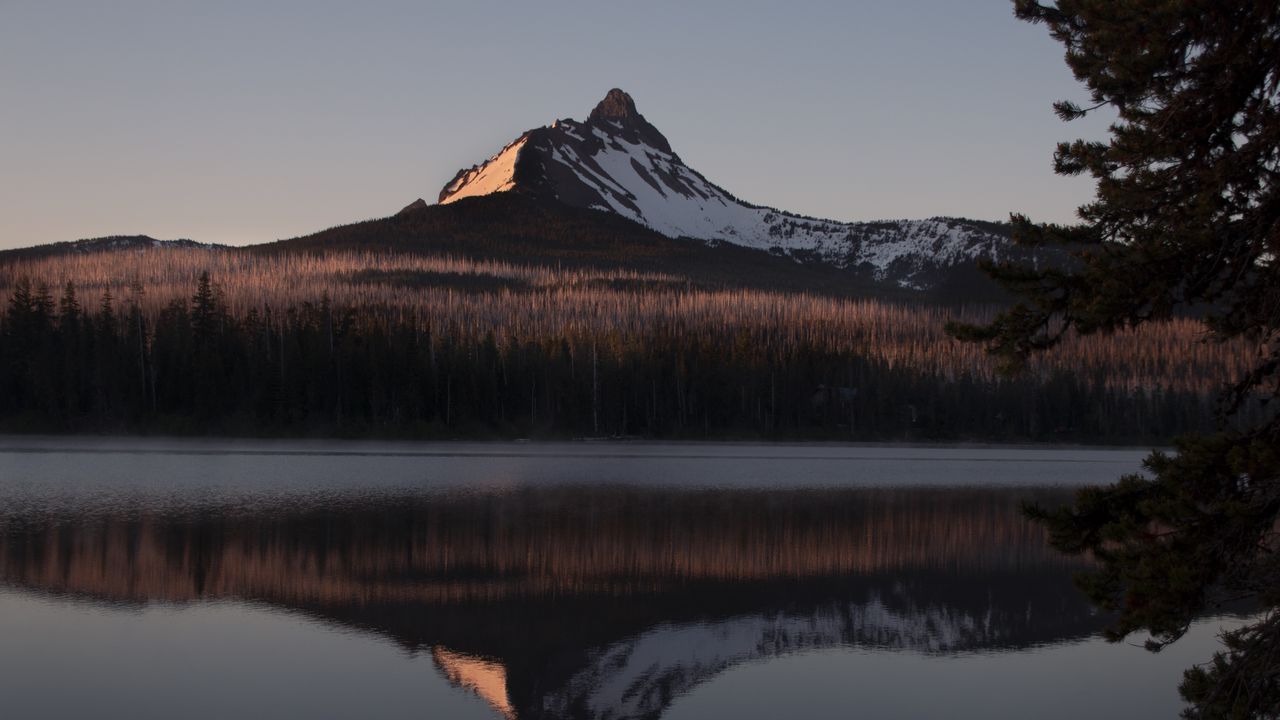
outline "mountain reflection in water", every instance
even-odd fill
[[[255,509],[197,505],[176,510],[117,506],[71,519],[54,513],[0,516],[0,584],[124,605],[227,599],[264,603],[387,637],[413,652],[428,652],[449,682],[474,692],[505,717],[658,718],[674,698],[735,664],[807,649],[847,646],[897,648],[929,653],[1020,648],[1086,637],[1103,625],[1071,585],[1072,562],[1047,549],[1042,530],[1021,518],[1021,501],[1065,502],[1070,492],[1056,489],[975,488],[736,490],[563,485],[479,493],[341,495],[321,504],[266,503]]]

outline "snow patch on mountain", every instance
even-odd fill
[[[439,200],[440,204],[446,204],[464,198],[508,191],[515,187],[515,170],[517,160],[527,138],[521,137],[485,162],[459,173],[455,178],[442,192]]]

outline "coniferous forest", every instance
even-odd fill
[[[1017,379],[1002,378],[982,352],[944,336],[946,319],[990,317],[993,307],[920,305],[726,287],[704,287],[676,275],[506,264],[452,258],[331,252],[266,258],[203,248],[168,248],[11,262],[0,290],[6,306],[0,321],[0,429],[7,431],[419,437],[602,437],[1159,442],[1179,432],[1213,427],[1215,383],[1244,358],[1235,347],[1201,343],[1199,324],[1187,318],[1144,330],[1142,337],[1078,338],[1061,353]]]

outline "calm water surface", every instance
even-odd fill
[[[1139,469],[1143,451],[1117,450],[754,445],[282,443],[0,438],[0,716],[11,718],[439,717],[444,718],[1110,717],[1168,718],[1180,710],[1176,687],[1183,668],[1212,655],[1218,629],[1240,621],[1210,618],[1160,656],[1097,638],[1105,623],[1070,585],[1082,561],[1057,556],[1018,512],[1021,502],[1065,503],[1076,485],[1105,482]]]

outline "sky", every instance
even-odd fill
[[[125,233],[234,244],[270,241],[395,212],[419,196],[432,202],[458,169],[481,162],[524,131],[566,116],[582,120],[611,87],[624,88],[688,164],[743,200],[839,221],[950,216],[1000,220],[1017,210],[1040,220],[1067,222],[1094,191],[1091,179],[1054,176],[1051,153],[1060,140],[1106,137],[1106,116],[1063,124],[1051,111],[1055,99],[1088,100],[1045,28],[1016,21],[1008,0],[913,0],[606,2],[496,2],[158,1],[0,0],[0,248]]]

